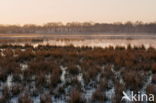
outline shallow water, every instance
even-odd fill
[[[42,43],[40,44],[47,45],[45,44],[60,46],[72,45],[76,47],[88,46],[89,47],[101,47],[103,48],[111,46],[115,47],[118,46],[122,46],[127,47],[128,44],[129,46],[129,43],[132,47],[135,46],[140,46],[144,45],[146,49],[147,48],[152,47],[156,48],[156,39],[135,39],[131,40],[121,39],[101,39],[103,40],[99,39],[101,40],[97,39],[89,40],[85,39],[87,40],[68,40],[70,41],[62,40],[53,40],[45,41]]]
[[[41,42],[35,42],[37,43],[31,42],[17,42],[19,43],[14,42],[13,44],[18,44],[22,45],[26,43],[32,44],[32,45],[36,46],[40,44],[41,45],[45,45],[47,44],[57,46],[63,46],[72,45],[76,47],[88,46],[91,47],[100,47],[104,48],[110,46],[116,47],[117,46],[123,46],[125,47],[130,44],[132,47],[135,46],[140,46],[144,45],[146,49],[147,48],[152,47],[156,48],[156,34],[110,34],[106,33],[108,34],[94,34],[88,35],[90,34],[85,34],[81,35],[77,34],[57,34],[21,34],[21,36],[20,37],[18,33],[17,37],[15,34],[12,36],[6,35],[0,35],[0,39],[21,39],[28,38],[32,39],[37,38],[43,39],[43,41]]]

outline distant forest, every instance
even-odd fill
[[[156,23],[145,23],[139,22],[131,23],[133,22],[119,23],[121,22],[117,23],[100,23],[84,22],[85,23],[73,22],[64,24],[59,22],[55,23],[51,22],[53,23],[49,23],[42,25],[27,24],[22,26],[18,25],[0,25],[0,33],[8,34],[9,33],[43,33],[47,34],[54,33],[156,33]]]

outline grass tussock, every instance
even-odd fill
[[[72,91],[70,97],[69,103],[85,103],[85,101],[81,93],[75,89],[73,90]]]

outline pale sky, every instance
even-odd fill
[[[43,24],[49,22],[64,22],[62,23],[78,21],[81,22],[87,21],[100,22],[105,22],[109,23],[121,21],[122,22],[131,21],[133,22],[139,20],[139,21],[148,22],[156,22],[156,0],[0,0],[0,24]]]

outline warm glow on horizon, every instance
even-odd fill
[[[82,22],[88,21],[99,22],[107,22],[107,23],[120,21],[121,22],[131,21],[133,22],[137,21],[150,22],[155,22],[156,20],[156,0],[0,0],[0,24],[41,24],[49,22],[63,22],[63,23],[75,21]]]

